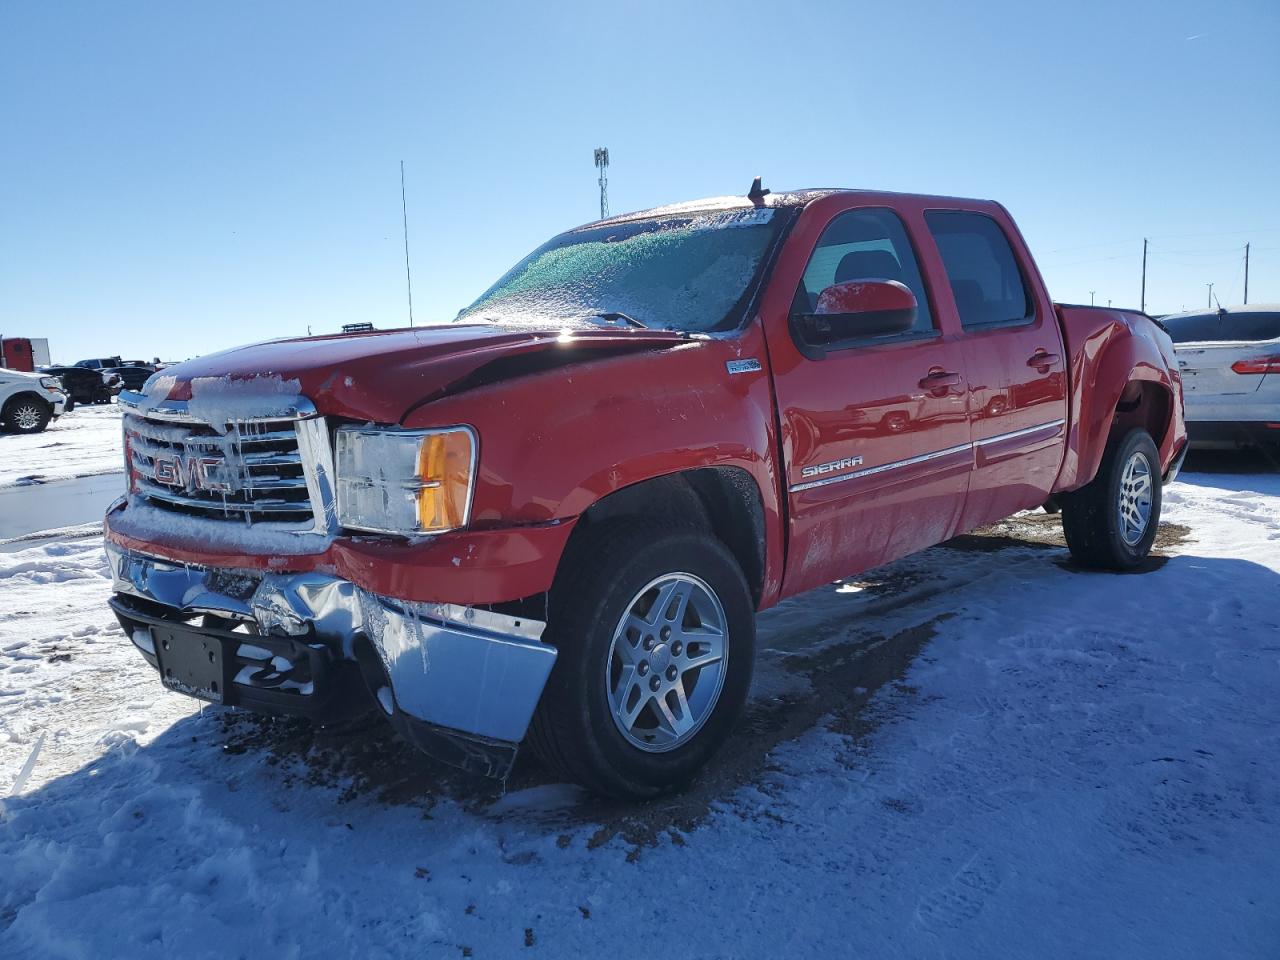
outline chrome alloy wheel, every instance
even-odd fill
[[[40,422],[41,412],[38,408],[31,404],[24,404],[15,410],[13,416],[14,422],[19,429],[26,431],[32,430],[39,426]]]
[[[688,742],[708,720],[719,699],[727,669],[727,623],[722,604],[707,583],[690,573],[669,573],[650,582],[631,601],[615,629],[605,666],[605,680],[610,709],[616,726],[629,743],[645,751],[657,753],[673,750]]]
[[[1117,509],[1121,536],[1126,545],[1132,547],[1139,543],[1147,531],[1151,516],[1152,506],[1153,481],[1151,465],[1144,453],[1136,450],[1126,462],[1122,472]]]

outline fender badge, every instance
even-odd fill
[[[729,374],[733,375],[752,372],[758,372],[763,369],[759,360],[755,358],[747,358],[749,359],[731,360],[726,362],[726,367]]]

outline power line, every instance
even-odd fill
[[[1172,235],[1165,235],[1155,236],[1155,239],[1169,239],[1192,238],[1208,236],[1227,236],[1245,234],[1255,234],[1260,233],[1267,234],[1279,232],[1276,228],[1270,228],[1261,230],[1253,229],[1213,232],[1192,233]]]
[[[1250,229],[1231,231],[1191,233],[1163,235],[1151,235],[1146,239],[1157,240],[1190,239],[1203,237],[1226,236],[1245,234],[1255,235],[1260,234],[1270,235],[1280,231],[1275,228],[1261,230]],[[1055,254],[1135,243],[1144,238],[1136,237],[1130,238],[1099,242],[1045,250],[1038,253],[1038,258],[1043,258]]]

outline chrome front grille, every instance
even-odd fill
[[[124,414],[124,435],[130,473],[131,494],[161,509],[190,516],[251,524],[268,523],[301,531],[319,527],[297,418],[278,418],[231,422],[221,431],[199,421],[168,415],[153,417],[137,410]]]

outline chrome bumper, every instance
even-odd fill
[[[470,737],[515,744],[522,740],[556,658],[556,649],[540,641],[545,623],[458,605],[400,601],[372,594],[343,579],[319,573],[282,574],[194,567],[130,552],[105,544],[116,593],[149,601],[185,615],[210,614],[255,625],[260,634],[319,640],[335,659],[356,661],[359,641],[366,637],[379,657],[391,698],[372,690],[382,709],[395,720],[400,715]]]

